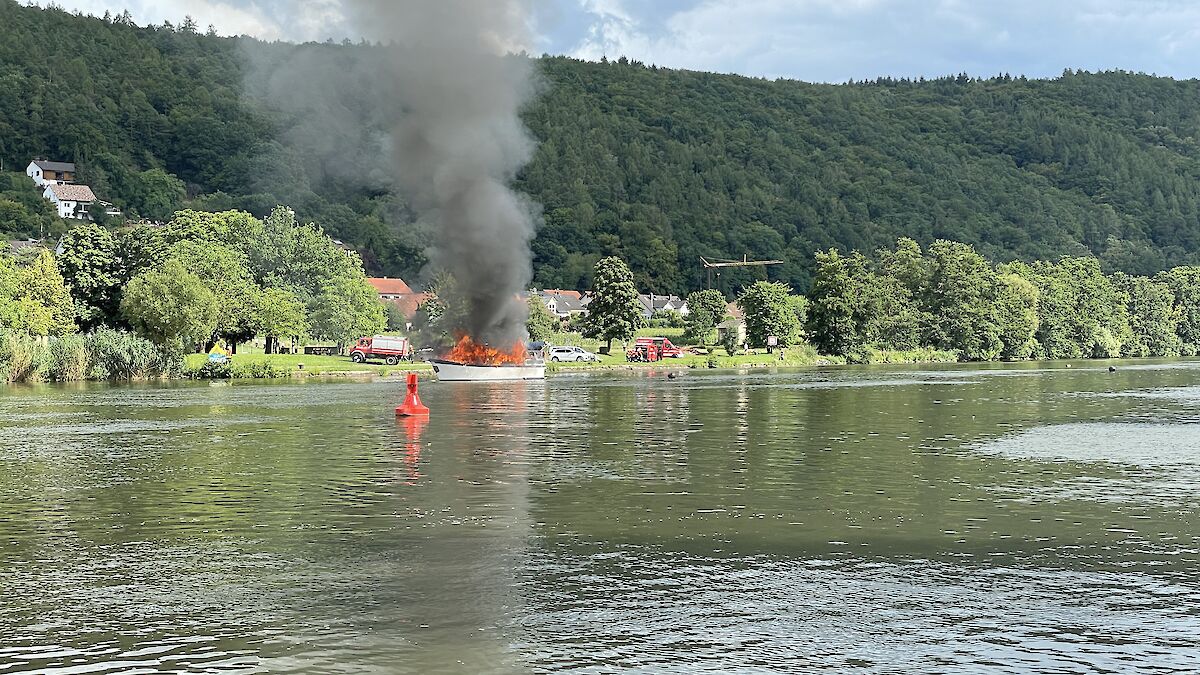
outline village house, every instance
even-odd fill
[[[74,183],[76,170],[74,163],[50,161],[43,159],[34,159],[26,169],[26,173],[39,188],[51,184]]]
[[[26,240],[13,240],[7,241],[6,245],[10,254],[14,256],[20,256],[31,251],[35,251],[40,248],[44,248],[43,240],[37,239],[28,239]]]
[[[735,302],[728,302],[726,308],[726,314],[728,318],[716,326],[717,332],[718,342],[724,342],[727,334],[733,333],[734,338],[734,343],[741,346],[747,342],[747,330],[744,313]]]
[[[559,289],[547,289],[540,292],[538,296],[546,306],[549,312],[562,321],[567,321],[577,315],[586,314],[587,310],[588,298],[578,291]]]
[[[417,293],[403,280],[396,278],[381,277],[366,279],[375,289],[381,301],[397,305],[408,322],[412,320],[421,304],[430,298],[429,293]]]
[[[97,200],[89,186],[61,183],[47,183],[42,196],[54,204],[60,218],[69,219],[91,220],[90,208]]]
[[[650,319],[656,314],[662,311],[667,310],[675,311],[684,316],[688,314],[687,302],[677,296],[671,295],[640,294],[638,298],[642,306],[642,314],[644,318]]]

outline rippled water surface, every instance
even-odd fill
[[[0,673],[272,672],[293,673],[820,671],[1198,672],[1200,663],[1200,363],[1122,364],[1114,374],[1092,364],[762,372],[560,376],[539,384],[423,386],[421,394],[434,413],[427,425],[395,420],[402,387],[396,383],[41,387],[0,389]]]

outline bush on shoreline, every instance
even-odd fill
[[[37,338],[6,330],[0,330],[0,380],[6,383],[148,380],[176,376],[182,372],[182,362],[179,356],[164,351],[143,338],[124,331],[109,329],[100,329],[91,333],[53,338]]]

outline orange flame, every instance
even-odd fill
[[[515,343],[509,351],[501,351],[484,344],[477,343],[469,336],[463,336],[452,350],[445,355],[446,360],[464,364],[488,366],[513,365],[524,365],[527,357],[525,346],[522,342]]]

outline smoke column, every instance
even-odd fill
[[[350,19],[366,37],[389,45],[390,88],[396,92],[398,120],[392,141],[397,187],[423,219],[433,224],[434,238],[429,253],[432,263],[452,273],[460,298],[446,300],[466,303],[466,325],[459,327],[475,339],[506,347],[525,336],[526,305],[514,299],[532,279],[530,243],[535,231],[532,205],[508,188],[516,173],[530,159],[534,145],[518,114],[533,92],[530,59],[511,55],[529,45],[530,0],[344,0]]]

